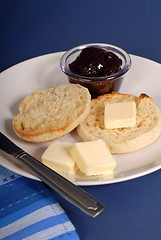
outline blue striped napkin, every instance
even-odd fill
[[[64,211],[61,207],[51,195],[45,185],[41,182],[26,178],[8,170],[0,165],[0,239],[13,240],[18,240],[22,239],[29,240],[44,240],[48,239],[63,240],[78,240],[79,238],[73,225]]]

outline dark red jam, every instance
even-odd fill
[[[88,47],[90,48],[87,48],[83,49],[79,56],[76,58],[77,59],[70,64],[69,65],[69,69],[74,73],[81,76],[90,77],[101,77],[108,76],[117,72],[121,69],[122,61],[119,57],[112,52],[102,48]]]

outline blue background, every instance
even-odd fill
[[[45,54],[67,50],[77,45],[85,43],[99,42],[108,43],[119,46],[129,53],[147,58],[155,61],[161,63],[161,1],[153,0],[143,0],[139,1],[135,0],[98,0],[77,0],[60,1],[52,0],[0,0],[0,72],[18,63],[31,58]],[[161,170],[143,177],[125,182],[108,185],[86,187],[82,187],[106,206],[106,211],[95,219],[91,218],[69,203],[56,193],[51,192],[60,203],[70,218],[82,240],[140,240],[144,239],[149,240],[153,239],[157,240],[161,239]]]
[[[97,42],[104,42],[113,44],[125,49],[127,52],[161,62],[161,49],[160,45],[161,39],[161,2],[156,0],[144,0],[140,1],[134,0],[114,0],[108,1],[84,0],[79,1],[71,0],[66,1],[46,0],[1,0],[0,3],[0,63],[0,71],[1,71],[21,61],[40,55],[58,51],[67,50],[79,44]]]

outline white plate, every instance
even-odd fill
[[[68,81],[65,75],[61,72],[59,63],[63,52],[59,52],[34,58],[13,66],[0,74],[0,128],[2,132],[23,149],[36,158],[40,160],[41,155],[50,143],[30,143],[20,140],[15,134],[12,127],[12,120],[14,115],[18,113],[18,106],[21,100],[27,95],[34,91],[41,89],[53,87],[55,85],[63,83]],[[161,168],[161,136],[157,141],[143,149],[135,152],[126,154],[114,155],[117,162],[117,166],[114,173],[114,176],[107,176],[107,175],[95,177],[86,177],[80,174],[79,173],[73,176],[66,175],[66,177],[78,185],[95,185],[119,182],[131,179],[145,175],[155,171]],[[156,105],[161,109],[161,85],[160,81],[161,73],[161,65],[155,62],[137,56],[131,55],[132,61],[132,66],[125,78],[122,86],[120,92],[133,94],[138,96],[142,92],[146,93],[152,97]],[[5,167],[28,178],[37,179],[34,175],[25,169],[21,164],[10,158],[1,152],[0,155],[0,164]],[[71,133],[59,139],[62,141],[72,141],[70,142],[80,141],[80,140],[75,130]]]

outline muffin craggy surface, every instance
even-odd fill
[[[83,121],[88,114],[90,109],[91,101],[91,97],[88,90],[80,85],[74,84],[62,84],[57,87],[38,91],[33,93],[28,96],[20,103],[19,108],[19,113],[13,119],[13,127],[17,135],[21,138],[27,141],[34,142],[41,142],[50,141],[60,137],[68,133],[74,129],[78,124]]]

